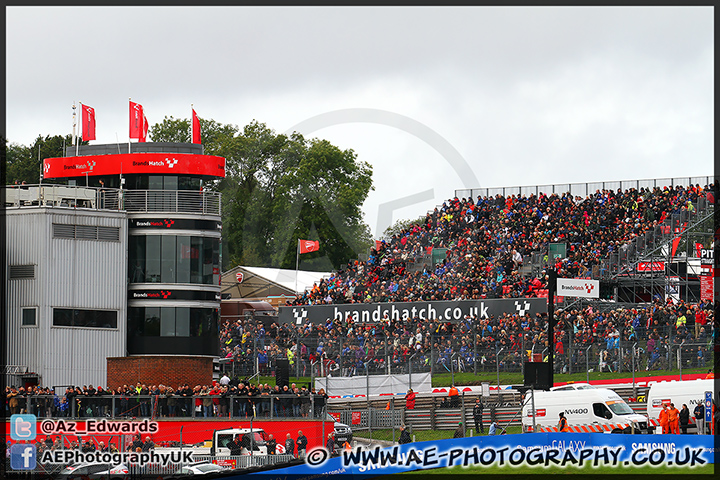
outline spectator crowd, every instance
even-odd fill
[[[304,417],[320,414],[328,394],[293,385],[282,388],[251,384],[239,379],[253,375],[257,365],[260,375],[275,375],[278,359],[288,358],[292,374],[349,376],[383,372],[432,371],[520,371],[522,363],[533,354],[547,355],[547,314],[522,315],[508,313],[487,318],[466,317],[457,322],[415,318],[399,319],[384,318],[377,324],[355,324],[351,319],[299,324],[279,324],[271,317],[240,318],[220,325],[221,357],[233,361],[224,367],[231,375],[212,385],[125,385],[112,388],[86,386],[67,387],[63,395],[44,387],[5,388],[6,414],[32,411],[41,416],[147,417],[152,416],[281,416]],[[372,249],[366,262],[355,261],[295,299],[293,305],[454,300],[538,296],[547,287],[544,271],[533,275],[522,269],[530,255],[543,255],[544,264],[552,265],[561,277],[585,277],[609,255],[619,252],[627,242],[664,224],[670,216],[694,211],[699,201],[714,203],[713,186],[701,186],[598,191],[584,198],[563,194],[521,195],[452,199]],[[655,296],[650,302],[629,307],[610,304],[557,310],[553,341],[557,371],[584,371],[587,365],[603,370],[629,370],[632,362],[637,370],[671,369],[679,351],[683,366],[702,367],[712,363],[710,346],[715,335],[713,305],[703,302],[668,301]],[[436,265],[410,270],[409,263],[428,256],[434,248],[447,248],[445,260]],[[568,256],[547,264],[547,258],[549,243],[566,242]]]

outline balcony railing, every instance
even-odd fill
[[[169,191],[157,190],[129,190],[124,192],[124,209],[128,212],[136,213],[141,212],[164,212],[187,213],[197,213],[205,215],[221,215],[220,198],[221,194],[217,192],[212,192],[188,190],[173,190]]]
[[[585,197],[593,193],[597,190],[615,190],[619,188],[623,190],[634,188],[638,190],[643,187],[650,189],[657,187],[675,187],[679,185],[686,187],[698,184],[702,187],[712,184],[714,180],[712,176],[700,176],[696,177],[665,178],[653,179],[573,183],[527,186],[520,186],[462,189],[455,190],[455,196],[459,198],[475,198],[479,196],[486,196],[491,197],[499,194],[503,196],[514,195],[537,195],[541,193],[550,194],[554,193],[561,194],[570,192],[573,197],[578,196]]]
[[[4,203],[6,207],[45,206],[124,211],[135,213],[150,212],[185,213],[194,213],[206,215],[221,215],[220,192],[188,190],[129,190],[47,184],[33,185],[7,186],[3,188],[5,198]]]

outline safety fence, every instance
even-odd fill
[[[28,397],[24,396],[17,396],[18,406],[9,410],[9,414],[20,413],[32,414],[38,417],[83,419],[84,418],[110,418],[114,419],[131,418],[215,418],[219,417],[231,419],[261,418],[265,419],[300,418],[322,418],[325,400],[314,395],[296,396],[291,395],[269,396],[242,396],[210,395],[194,396],[142,395],[130,396],[118,395],[84,396],[76,397],[70,402],[61,403],[63,397],[56,395],[33,395]],[[300,404],[293,401],[299,398]]]
[[[492,197],[499,194],[505,197],[511,195],[537,195],[541,193],[550,194],[555,193],[559,194],[570,193],[573,197],[578,196],[585,197],[594,193],[598,190],[625,190],[634,189],[639,190],[643,188],[647,189],[682,186],[699,185],[703,187],[713,184],[714,180],[713,176],[698,176],[696,177],[686,177],[630,180],[575,183],[554,184],[527,186],[519,186],[463,189],[455,190],[455,196],[459,198],[475,198],[479,196]]]
[[[439,325],[435,322],[423,330],[433,347],[412,349],[411,335],[403,334],[395,342],[386,340],[385,336],[365,338],[362,344],[354,338],[343,338],[342,345],[325,340],[324,353],[316,360],[311,360],[307,353],[293,356],[288,373],[299,377],[324,377],[329,375],[343,377],[416,373],[449,374],[452,382],[457,373],[481,374],[510,372],[523,373],[525,361],[545,361],[550,353],[546,344],[546,319],[541,320],[542,329],[500,328],[488,329],[487,324],[474,320],[472,325],[456,324],[450,325],[440,334],[432,332]],[[560,344],[554,350],[554,373],[609,372],[672,371],[680,369],[703,368],[714,363],[714,352],[712,345],[714,321],[702,326],[689,325],[680,330],[670,325],[651,324],[649,330],[644,324],[636,328],[631,326],[629,308],[619,316],[613,317],[606,312],[604,318],[616,322],[617,336],[605,336],[589,329],[587,335],[582,332],[585,326],[592,327],[592,317],[582,323],[565,321],[566,329],[559,331]],[[268,349],[258,348],[254,354],[265,358],[258,368],[247,355],[242,361],[225,360],[221,367],[229,376],[242,378],[258,374],[269,377],[275,373],[278,361],[287,359],[286,353],[267,357],[268,350],[285,352],[289,349],[297,350],[296,344],[304,345],[309,351],[322,341],[317,337],[298,337],[280,345],[267,340]],[[618,308],[618,305],[609,305],[595,310]],[[565,320],[559,313],[555,319]]]

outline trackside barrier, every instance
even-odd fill
[[[581,433],[606,432],[616,430],[623,430],[627,428],[632,428],[632,424],[587,424],[585,425],[580,425],[568,426],[570,432]],[[538,430],[539,433],[554,432],[559,432],[558,427],[554,426],[543,427],[539,425]]]

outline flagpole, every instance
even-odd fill
[[[131,145],[130,147],[131,142],[131,140],[129,135],[128,142],[128,154],[132,153],[131,152]],[[129,122],[132,122],[132,117],[129,117]],[[129,97],[129,104],[130,106],[131,98],[131,97]]]
[[[296,250],[296,263],[295,284],[295,293],[297,297],[298,291],[297,287],[298,279],[297,281],[298,276],[299,260],[300,240],[299,238]]]
[[[84,136],[84,127],[82,124],[82,109],[83,103],[79,102],[81,112],[80,119],[80,123],[82,128],[78,128],[78,134],[76,142],[76,156],[80,155],[79,154],[79,141],[80,133],[81,129]]]
[[[191,122],[190,120],[191,131],[190,142],[192,143],[194,139],[194,117],[193,112],[194,104],[191,103]]]
[[[76,123],[76,105],[74,100],[72,108],[73,110],[73,124],[72,139],[72,143],[76,145],[77,145],[76,128],[77,124]],[[77,155],[77,148],[76,150],[76,157]]]

